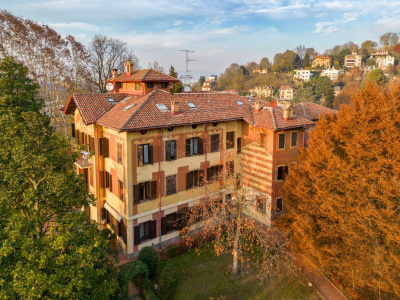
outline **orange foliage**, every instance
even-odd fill
[[[352,101],[351,106],[343,105],[337,115],[322,117],[317,126],[312,132],[308,148],[300,156],[297,164],[293,165],[284,187],[283,196],[289,212],[285,218],[280,220],[280,226],[287,230],[294,250],[303,254],[308,263],[316,265],[334,278],[338,278],[353,296],[365,299],[365,290],[370,298],[378,299],[387,292],[389,298],[400,297],[400,275],[398,268],[400,261],[400,182],[400,84],[388,91],[369,82],[364,91],[358,90]]]

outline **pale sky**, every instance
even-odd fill
[[[294,49],[299,44],[314,48],[321,53],[335,45],[352,41],[359,44],[369,39],[378,42],[381,34],[388,32],[400,32],[400,1],[387,0],[373,1],[342,1],[308,0],[303,1],[249,0],[211,1],[207,0],[155,1],[130,0],[120,1],[83,0],[0,0],[0,9],[5,9],[16,15],[49,25],[64,36],[68,34],[74,35],[81,43],[87,45],[96,33],[122,39],[132,48],[139,59],[141,67],[146,68],[149,62],[158,61],[167,70],[172,64],[181,76],[185,71],[185,53],[177,51],[184,49],[192,50],[191,59],[197,60],[188,65],[196,79],[201,75],[221,74],[232,63],[244,64],[251,61],[259,62],[265,56],[272,60],[276,53]]]

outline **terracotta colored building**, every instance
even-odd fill
[[[180,238],[179,233],[173,225],[184,208],[193,206],[206,196],[225,199],[235,187],[237,174],[241,174],[241,184],[247,187],[251,193],[266,200],[267,205],[258,208],[256,212],[267,225],[284,211],[284,204],[279,194],[290,164],[295,161],[300,148],[304,147],[308,129],[314,125],[320,113],[329,113],[333,111],[315,104],[307,103],[284,107],[251,98],[245,98],[235,94],[223,93],[191,93],[173,94],[157,88],[142,96],[135,95],[135,85],[126,85],[122,81],[124,93],[96,94],[72,94],[64,113],[74,115],[72,131],[79,144],[84,144],[86,150],[75,164],[76,172],[84,175],[89,190],[97,199],[97,203],[89,208],[90,217],[101,225],[109,227],[118,235],[121,248],[128,257],[135,257],[142,247],[166,245]],[[147,72],[156,78],[163,77],[152,70]],[[124,77],[116,76],[111,82],[117,83]]]
[[[318,66],[323,67],[327,67],[328,69],[331,65],[332,58],[328,56],[324,55],[317,55],[319,56],[315,56],[312,62],[312,67],[316,67]]]
[[[288,86],[281,86],[280,91],[279,98],[281,99],[285,99],[289,100],[293,98],[294,94],[294,89],[292,87]]]

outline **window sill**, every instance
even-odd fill
[[[167,195],[166,193],[165,197],[172,196],[172,195],[176,195],[178,193],[176,192],[174,193],[169,194]]]
[[[152,240],[150,237],[149,239],[145,239],[147,240],[140,241],[139,245],[142,244],[146,243]]]
[[[144,199],[146,200],[141,200],[137,203],[136,204],[136,205],[146,203],[151,201],[152,200],[154,199]]]

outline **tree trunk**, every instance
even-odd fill
[[[241,212],[240,205],[238,205],[237,210],[237,226],[235,236],[233,254],[233,260],[232,273],[232,277],[236,277],[238,274],[238,264],[239,244],[240,230],[241,216]]]

